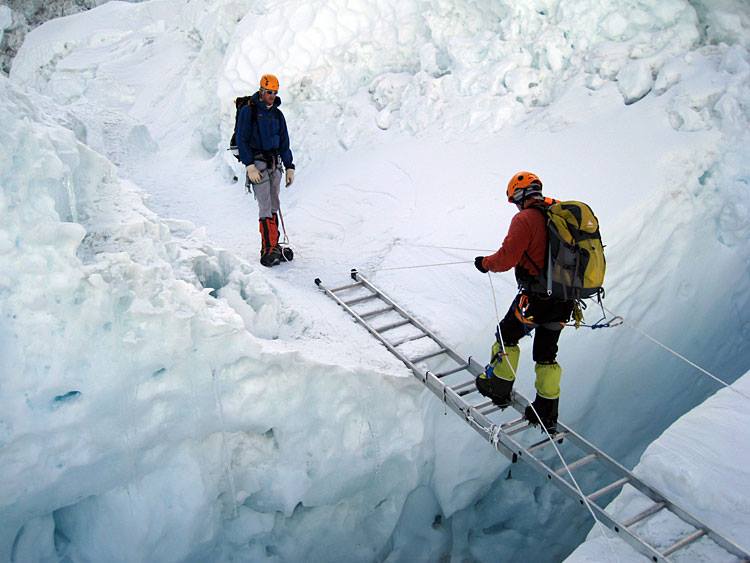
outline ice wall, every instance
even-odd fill
[[[420,480],[422,429],[417,419],[407,429],[390,423],[418,410],[412,381],[361,368],[356,334],[349,362],[326,363],[315,337],[303,344],[288,339],[311,322],[286,306],[253,267],[210,245],[189,223],[161,220],[144,207],[138,189],[117,177],[113,166],[40,111],[35,99],[1,78],[0,226],[0,397],[0,474],[0,558],[4,560],[180,560],[234,547],[250,558],[271,555],[286,561],[346,551],[348,558],[371,560],[391,534],[407,497]]]
[[[466,130],[495,132],[523,117],[530,108],[548,105],[563,92],[569,79],[582,72],[589,87],[598,88],[609,81],[616,81],[627,104],[647,95],[653,85],[653,78],[667,59],[696,45],[700,40],[699,20],[691,4],[676,0],[656,3],[626,2],[548,2],[544,3],[488,2],[471,0],[423,5],[385,0],[374,2],[315,2],[249,13],[238,26],[226,55],[218,92],[227,116],[233,96],[255,90],[258,75],[273,71],[279,74],[285,95],[293,104],[291,123],[306,123],[294,133],[303,146],[318,137],[328,138],[331,146],[349,147],[372,136],[377,128],[421,132],[435,128],[449,137]]]

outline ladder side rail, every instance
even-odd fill
[[[518,459],[526,462],[539,473],[543,475],[563,492],[583,505],[584,501],[576,488],[563,477],[559,475],[545,463],[528,451],[514,439],[500,431],[498,443],[502,443],[516,455]],[[617,534],[637,551],[656,563],[669,563],[670,559],[662,555],[659,551],[622,524],[595,502],[589,501],[589,506],[596,513],[598,520],[617,533]]]
[[[723,536],[702,522],[695,516],[666,497],[661,493],[638,478],[634,474],[593,444],[562,423],[558,423],[558,427],[567,432],[569,440],[583,450],[589,450],[597,453],[599,462],[605,465],[614,472],[629,478],[628,483],[656,503],[664,503],[664,508],[695,528],[704,530],[709,537],[718,545],[730,553],[744,560],[750,561],[750,552],[731,540]]]
[[[406,311],[397,304],[379,289],[357,271],[353,270],[351,275],[354,279],[363,283],[363,285],[378,295],[384,301],[388,304],[393,306],[396,311],[404,317],[409,319],[414,326],[421,330],[437,343],[440,347],[445,349],[447,354],[455,361],[460,364],[465,363],[465,359],[459,355],[436,335]]]

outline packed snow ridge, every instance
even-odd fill
[[[607,307],[730,383],[750,368],[750,127],[750,9],[741,1],[416,3],[391,0],[287,2],[153,0],[137,4],[109,2],[87,12],[50,21],[28,34],[7,78],[0,77],[0,472],[0,561],[256,561],[562,560],[584,540],[592,524],[587,514],[519,465],[507,481],[508,464],[411,378],[408,371],[314,288],[313,277],[341,278],[355,265],[468,356],[486,357],[496,320],[488,283],[468,264],[476,253],[433,246],[497,248],[513,210],[502,202],[502,184],[517,168],[535,169],[553,196],[590,202],[602,222],[608,258]],[[564,368],[561,418],[738,542],[750,536],[747,401],[733,392],[718,386],[632,329],[562,333],[560,360]],[[241,172],[225,150],[234,120],[233,97],[252,92],[264,71],[277,73],[299,173],[281,202],[298,254],[295,262],[270,271],[258,266],[256,204],[231,177]],[[625,561],[633,553],[595,531],[573,558]],[[528,396],[532,387],[530,343],[524,343],[518,387]],[[510,277],[496,276],[496,297],[503,308],[515,293]],[[650,531],[664,545],[682,530],[657,520]],[[624,517],[641,509],[627,489],[614,503]],[[719,560],[725,553],[703,543],[685,557]],[[382,269],[452,261],[468,262],[440,269],[386,271]],[[748,395],[746,376],[733,385]]]

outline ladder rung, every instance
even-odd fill
[[[505,434],[510,436],[523,431],[527,429],[531,426],[527,420],[524,420],[524,423],[521,424],[512,428],[511,430],[505,431]]]
[[[378,295],[373,293],[369,295],[357,298],[348,301],[342,302],[346,305],[349,306],[366,301],[373,299],[378,298]]]
[[[512,420],[505,423],[500,426],[501,431],[506,431],[507,429],[517,425],[524,422],[526,420],[524,416]]]
[[[360,317],[364,319],[367,318],[379,315],[390,311],[394,309],[391,305],[386,307],[370,311],[365,313],[359,314]]]
[[[479,412],[485,416],[493,413],[499,410],[501,408],[493,403],[492,404],[488,406],[490,407],[482,411]]]
[[[564,431],[555,434],[552,436],[552,440],[546,438],[528,447],[526,451],[532,452],[545,447],[556,441],[561,440],[568,434]]]
[[[376,328],[374,330],[379,333],[394,329],[411,323],[411,321],[407,319],[402,319],[402,320],[391,323],[382,327]]]
[[[490,400],[485,400],[477,404],[472,407],[478,411],[480,411],[485,408],[495,404]]]
[[[438,350],[418,357],[411,360],[410,361],[415,364],[416,364],[427,359],[433,358],[446,352],[446,350],[442,348]]]
[[[478,391],[475,385],[472,387],[468,388],[461,391],[462,392],[456,393],[461,397],[463,397],[469,395]]]
[[[473,385],[474,385],[474,380],[472,379],[450,387],[453,391],[458,392]]]
[[[457,367],[441,373],[437,374],[436,375],[437,378],[442,378],[464,370],[468,368],[468,364],[464,364]]]
[[[660,510],[665,507],[665,503],[661,502],[652,505],[640,513],[627,520],[623,522],[623,526],[628,528],[650,516],[654,514]]]
[[[427,334],[422,332],[422,333],[403,338],[403,339],[391,343],[391,346],[396,347],[409,342],[423,338],[428,336]]]
[[[678,541],[661,553],[663,556],[667,557],[676,551],[686,546],[706,534],[706,531],[702,529],[699,529],[694,532]]]
[[[355,283],[346,285],[331,289],[330,291],[333,293],[350,289],[361,286],[363,282],[357,282]]]
[[[588,499],[592,501],[609,492],[624,485],[629,481],[629,477],[623,477],[596,491],[587,496]]]
[[[567,473],[568,470],[572,471],[577,468],[585,465],[593,461],[597,458],[597,453],[593,453],[587,455],[580,459],[567,465],[567,470],[565,466],[561,468],[556,470],[555,473],[561,476]]]

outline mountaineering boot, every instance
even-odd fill
[[[260,262],[263,266],[270,267],[274,266],[280,263],[280,252],[277,253],[273,252],[274,248],[271,244],[272,236],[273,222],[273,218],[261,218],[259,221],[259,228],[261,236],[261,251]],[[278,231],[276,231],[276,240],[278,240]]]
[[[504,354],[500,343],[496,341],[493,346],[491,361],[485,368],[484,372],[475,379],[475,384],[480,394],[491,399],[493,403],[503,409],[511,404],[511,393],[520,356],[520,350],[517,345],[506,346]]]
[[[511,393],[514,382],[493,376],[487,376],[486,372],[475,379],[475,384],[479,393],[486,397],[491,399],[493,403],[502,409],[507,408],[511,403]]]
[[[279,264],[280,262],[279,258],[271,252],[261,255],[260,262],[263,266],[270,267],[274,266]]]
[[[554,434],[557,430],[558,406],[559,398],[551,399],[542,397],[537,394],[532,404],[533,410],[531,405],[525,408],[524,416],[531,424],[535,426],[541,422],[550,434]]]

